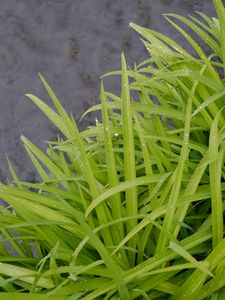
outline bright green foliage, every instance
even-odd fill
[[[224,87],[225,53],[225,10],[220,0],[213,0],[218,18],[210,18],[200,13],[198,17],[185,18],[174,14],[165,15],[166,19],[185,37],[195,52],[193,56],[171,39],[153,30],[130,24],[142,37],[150,57],[133,69],[128,69],[123,54],[121,71],[110,72],[107,76],[121,76],[121,96],[105,91],[102,81],[101,86],[101,103],[89,109],[85,114],[100,110],[103,119],[80,133],[73,118],[67,114],[45,79],[40,75],[41,80],[51,99],[54,109],[35,96],[28,94],[28,98],[35,103],[61,132],[57,142],[49,142],[46,154],[26,138],[22,137],[25,148],[40,178],[39,183],[22,182],[7,157],[13,180],[8,185],[0,184],[0,197],[8,203],[8,208],[1,206],[0,277],[0,299],[56,299],[81,300],[102,299],[106,300],[153,299],[197,299],[225,299],[225,240],[224,236],[225,178],[224,158],[225,146],[225,91]],[[180,23],[193,30],[199,36],[196,40],[186,33]],[[198,45],[201,38],[206,44],[208,54]]]

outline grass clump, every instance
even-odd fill
[[[165,15],[166,19],[185,37],[195,51],[194,57],[174,41],[160,33],[134,24],[129,25],[140,34],[150,57],[133,69],[128,69],[123,54],[121,71],[110,72],[108,76],[121,75],[121,96],[105,91],[101,83],[101,103],[89,109],[86,114],[100,109],[103,119],[80,133],[73,118],[67,114],[45,79],[40,75],[41,80],[52,100],[55,111],[34,95],[28,94],[28,98],[36,104],[62,133],[56,142],[49,142],[46,155],[26,138],[22,137],[25,148],[41,179],[36,183],[23,182],[18,178],[9,160],[9,166],[14,180],[6,185],[0,184],[0,197],[8,203],[8,208],[1,207],[0,280],[1,291],[0,299],[82,299],[86,300],[97,299],[225,299],[225,246],[223,217],[224,213],[225,179],[224,157],[225,145],[224,79],[225,67],[225,10],[220,0],[213,0],[218,18],[210,18],[200,12],[198,18],[192,17],[188,19],[174,14]],[[210,53],[206,54],[196,41],[178,24],[182,24],[193,30],[206,44]]]

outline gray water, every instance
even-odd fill
[[[215,14],[210,0],[82,0],[0,0],[0,101],[1,105],[0,114],[0,181],[10,177],[4,153],[7,153],[15,169],[23,180],[36,181],[34,170],[28,160],[19,137],[23,134],[43,149],[46,148],[42,140],[50,140],[55,138],[57,131],[35,106],[24,95],[28,93],[33,93],[49,103],[49,99],[38,78],[38,72],[43,74],[58,96],[67,111],[72,112],[77,121],[87,108],[99,101],[99,94],[100,76],[109,71],[120,68],[120,55],[123,50],[130,66],[146,57],[146,53],[138,35],[128,26],[129,22],[134,22],[140,25],[152,28],[165,33],[186,45],[182,37],[162,18],[161,13],[172,12],[184,15],[193,14],[196,10],[204,12],[211,16]],[[106,87],[113,91],[119,91],[119,81],[114,78],[105,80]],[[83,128],[93,121],[90,115],[79,125]]]

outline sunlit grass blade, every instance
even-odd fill
[[[102,113],[103,121],[104,133],[105,151],[106,161],[107,171],[108,175],[109,187],[110,188],[117,185],[119,181],[117,173],[117,169],[114,154],[112,140],[112,135],[109,120],[107,109],[107,105],[108,105],[106,96],[104,90],[103,83],[101,87]],[[112,208],[112,215],[114,219],[118,219],[122,216],[120,195],[116,194],[111,198]]]
[[[15,292],[11,292],[5,293],[0,292],[0,300],[12,300],[10,299],[19,300],[42,300],[46,298],[46,299],[51,300],[67,300],[68,297],[64,296],[45,296],[42,294],[27,294],[23,293],[19,294]]]
[[[133,187],[137,187],[139,185],[148,185],[149,183],[153,183],[157,182],[160,178],[162,176],[158,175],[153,175],[151,176],[145,176],[141,177],[131,180],[119,183],[118,185],[107,190],[103,192],[95,199],[93,201],[89,206],[86,211],[85,214],[87,218],[89,214],[90,214],[92,210],[102,202],[116,194],[130,189]],[[134,216],[132,215],[134,214],[130,215],[130,214],[126,216]]]
[[[169,248],[176,252],[176,253],[184,258],[192,264],[195,268],[199,269],[206,274],[213,277],[213,274],[209,271],[208,266],[209,268],[209,263],[208,265],[206,261],[205,264],[203,264],[200,262],[196,261],[196,259],[192,256],[184,249],[178,244],[171,242],[169,244]]]
[[[220,82],[220,79],[218,74],[212,65],[207,58],[203,50],[202,49],[194,39],[185,32],[185,30],[184,30],[169,18],[165,15],[166,20],[174,26],[185,38],[191,45],[196,52],[202,60],[207,66],[210,71],[212,77],[214,78],[215,82]]]
[[[136,170],[135,166],[136,164],[135,160],[134,144],[133,121],[133,111],[131,105],[130,93],[129,88],[129,83],[126,62],[123,54],[121,59],[122,63],[122,117],[123,133],[124,147],[123,145],[124,151],[124,167],[125,181],[132,180],[136,178]],[[126,211],[127,216],[136,215],[138,211],[137,204],[137,194],[136,185],[125,191]],[[127,223],[127,233],[136,225],[136,221],[131,221]],[[137,240],[135,239],[128,244],[135,250],[137,245]],[[135,258],[130,256],[131,261],[132,265]]]
[[[51,108],[40,99],[37,97],[31,94],[26,94],[26,96],[36,104],[50,120],[63,134],[69,138],[71,138],[70,132],[69,131],[66,125],[61,116],[60,116]]]
[[[186,18],[179,15],[170,13],[171,14],[166,14],[166,16],[172,17],[180,21],[186,25],[199,35],[199,36],[215,53],[219,53],[220,49],[218,44],[211,36],[211,35],[202,30],[200,26],[191,21]]]
[[[171,233],[173,226],[174,215],[177,208],[177,204],[180,193],[181,186],[183,174],[185,169],[185,164],[188,160],[189,152],[189,143],[190,127],[191,121],[192,103],[192,99],[191,95],[195,93],[196,85],[198,84],[194,84],[192,88],[191,93],[188,99],[187,108],[186,106],[185,126],[184,130],[183,143],[179,159],[178,165],[173,175],[173,185],[170,196],[168,200],[168,207],[169,209],[165,215],[163,226]],[[161,231],[159,238],[156,250],[156,254],[160,252],[167,246],[168,241],[168,237]]]
[[[213,248],[222,240],[223,236],[223,211],[222,204],[221,181],[221,171],[223,163],[223,158],[225,149],[224,145],[219,149],[219,141],[218,124],[221,112],[219,112],[213,122],[212,127],[210,132],[209,143],[209,159],[211,158],[212,162],[209,164],[210,182],[211,195],[212,209],[212,222],[213,244]]]
[[[154,35],[164,42],[169,45],[185,57],[185,56],[190,58],[192,57],[182,46],[172,39],[166,36],[159,32],[153,31],[155,30],[145,28],[133,23],[128,24],[136,31],[149,41],[151,42],[151,39]]]
[[[52,101],[53,108],[31,93],[27,95],[61,132],[57,139],[46,143],[46,154],[22,135],[22,142],[39,176],[36,183],[22,182],[8,159],[13,182],[0,183],[0,198],[6,203],[0,209],[0,299],[27,299],[84,300],[181,299],[224,299],[225,295],[225,248],[223,215],[225,210],[225,178],[224,155],[225,151],[224,78],[220,71],[224,68],[225,30],[225,11],[221,0],[213,0],[218,18],[211,18],[199,12],[200,19],[182,17],[175,14],[166,14],[166,19],[189,43],[197,55],[191,55],[178,43],[163,34],[131,23],[131,27],[141,35],[149,56],[136,66],[128,69],[124,54],[121,58],[122,69],[109,72],[106,76],[118,76],[121,80],[121,95],[106,91],[102,81],[100,95],[102,102],[87,110],[83,117],[98,110],[101,115],[95,123],[80,132],[73,116],[67,113],[50,86],[41,74],[40,79]],[[206,43],[207,51],[185,30],[185,25]]]
[[[222,61],[224,65],[224,76],[225,74],[225,9],[221,0],[213,0],[213,3],[218,17],[219,25],[219,41],[221,50],[222,60]]]
[[[62,105],[56,96],[54,92],[49,85],[45,79],[40,73],[39,76],[48,93],[51,98],[54,105],[61,116],[67,127],[69,131],[71,136],[73,136],[74,130],[73,124],[72,124],[71,120],[68,115],[64,109]]]
[[[173,299],[179,299],[180,296],[181,298],[186,300],[192,298],[190,297],[194,298],[201,294],[201,289],[204,283],[207,279],[208,275],[200,270],[196,270],[185,282],[178,290]],[[212,273],[213,272],[216,266],[224,259],[225,253],[225,239],[221,240],[211,253],[207,256],[206,261],[209,265],[209,269]]]
[[[33,270],[29,270],[25,268],[13,266],[14,265],[3,263],[1,263],[0,266],[0,273],[6,275],[13,277],[16,280],[20,279],[21,280],[28,283],[32,283],[33,282],[35,277],[37,274],[37,272]],[[44,278],[39,280],[37,283],[38,286],[46,288],[51,288],[54,286],[52,281],[49,276],[49,278]]]
[[[7,161],[9,168],[9,169],[14,180],[17,185],[20,189],[23,189],[22,185],[12,165],[7,155],[6,156]]]
[[[225,96],[225,92],[224,89],[219,92],[214,94],[207,99],[197,108],[196,109],[192,114],[192,116],[195,116],[196,115],[209,105],[215,101],[216,101],[224,96]]]

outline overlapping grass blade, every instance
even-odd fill
[[[122,94],[121,98],[122,102],[122,117],[123,133],[124,165],[124,171],[125,181],[132,180],[136,178],[136,162],[134,144],[133,121],[133,113],[131,105],[128,76],[126,63],[124,55],[122,55]],[[136,215],[138,211],[137,204],[138,203],[137,198],[137,193],[136,186],[132,186],[125,192],[126,206],[126,212],[127,216]],[[134,220],[127,223],[127,227],[126,229],[128,233],[136,224],[136,221]],[[128,245],[135,250],[137,246],[137,239],[135,239]],[[134,258],[133,255],[129,255],[133,265]]]
[[[121,96],[106,91],[101,83],[101,102],[88,110],[84,115],[100,110],[103,118],[80,133],[73,117],[67,114],[56,95],[41,74],[40,78],[52,102],[54,109],[32,94],[27,95],[62,133],[55,142],[47,142],[47,155],[26,138],[22,137],[25,148],[40,178],[38,183],[22,182],[8,159],[13,179],[12,183],[0,184],[0,198],[7,202],[7,207],[1,207],[0,214],[1,231],[0,252],[0,299],[41,299],[75,299],[79,300],[104,299],[224,299],[225,276],[224,227],[223,223],[225,187],[224,153],[225,149],[224,80],[220,69],[224,67],[225,31],[225,10],[220,0],[213,0],[218,19],[199,13],[201,20],[195,17],[187,18],[172,14],[166,15],[166,20],[183,35],[193,48],[197,56],[191,55],[179,44],[163,34],[131,23],[131,27],[141,34],[150,57],[132,69],[128,68],[123,54],[121,59],[122,70],[110,72],[107,76],[121,76]],[[193,30],[208,46],[209,55],[200,47],[199,43],[182,28],[182,24]]]
[[[219,112],[213,122],[212,127],[210,132],[209,143],[209,158],[212,162],[209,164],[210,182],[211,195],[212,207],[212,222],[213,244],[213,249],[223,238],[223,212],[222,203],[221,180],[221,173],[225,148],[223,142],[223,146],[219,149],[219,141],[218,124],[221,112]]]

